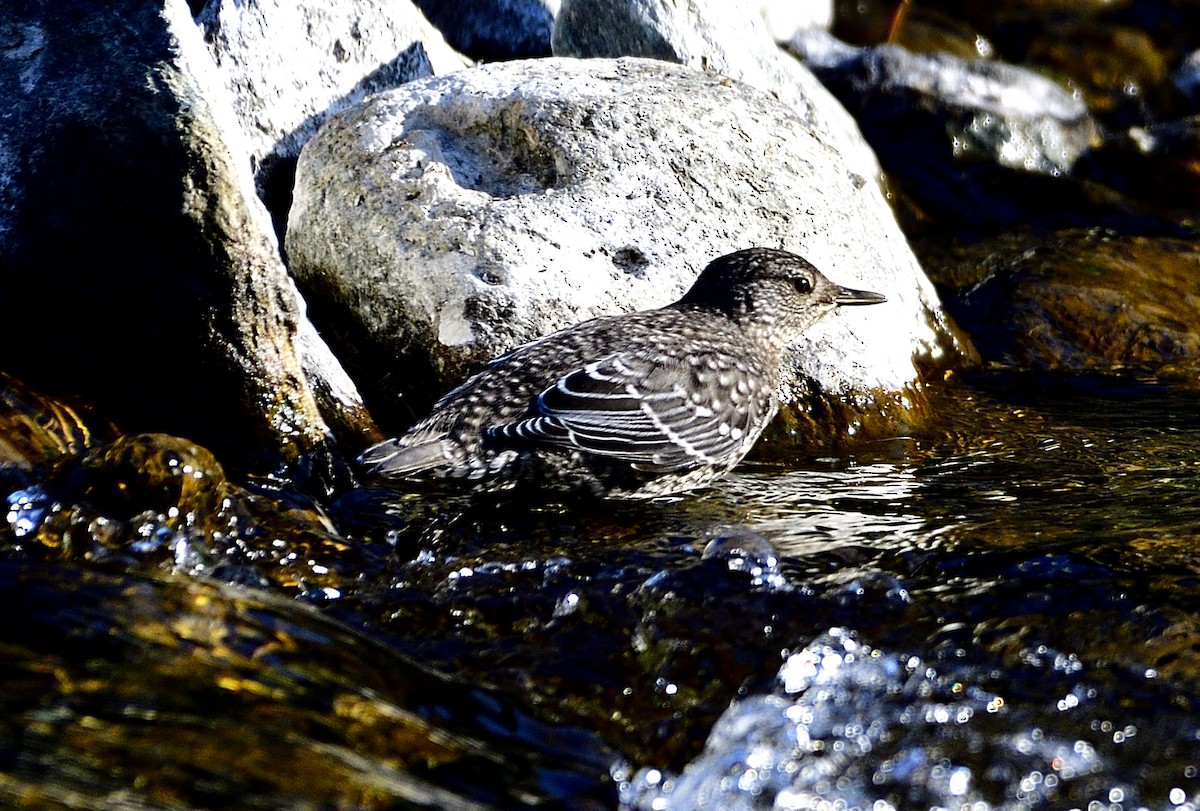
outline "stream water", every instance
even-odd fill
[[[1001,376],[950,392],[937,409],[943,418],[928,436],[883,443],[877,454],[851,465],[831,461],[828,472],[741,473],[729,489],[745,507],[745,522],[770,539],[790,570],[783,582],[802,585],[816,597],[830,629],[786,656],[776,679],[736,701],[719,721],[702,754],[677,775],[642,771],[624,796],[637,808],[755,807],[822,808],[1141,808],[1197,807],[1200,742],[1196,541],[1200,501],[1196,396],[1137,383]]]
[[[716,487],[688,497],[636,505],[541,505],[352,490],[308,520],[266,525],[260,517],[312,514],[302,495],[265,482],[206,501],[202,455],[188,462],[218,529],[177,521],[159,484],[139,495],[125,466],[82,475],[10,476],[8,529],[0,538],[0,607],[10,619],[0,631],[0,800],[29,807],[128,807],[759,808],[1200,808],[1200,580],[1195,548],[1200,529],[1200,401],[1195,392],[1133,381],[993,375],[934,391],[934,419],[922,434],[860,445],[850,457],[743,466]]]
[[[1135,381],[997,375],[940,391],[929,431],[858,448],[853,458],[813,460],[802,469],[750,464],[704,495],[631,511],[507,510],[395,530],[391,539],[417,553],[384,579],[422,595],[369,597],[358,607],[404,638],[402,646],[417,658],[530,692],[531,704],[552,719],[601,731],[628,758],[617,774],[622,800],[631,808],[927,808],[1171,808],[1200,806],[1200,602],[1194,546],[1200,529],[1200,401],[1193,393]]]
[[[1108,136],[1078,178],[1029,178],[970,160],[947,175],[903,172],[950,160],[923,128],[883,127],[884,145],[895,148],[893,203],[941,296],[988,361],[1039,369],[1139,369],[1177,381],[990,371],[932,388],[931,420],[916,434],[856,444],[845,456],[803,459],[778,446],[701,493],[641,504],[538,504],[513,496],[485,499],[362,488],[314,497],[293,481],[228,474],[212,453],[181,437],[132,433],[0,375],[0,492],[8,498],[0,538],[0,808],[95,809],[708,809],[1200,809],[1200,390],[1195,384],[1197,2],[989,3],[837,1],[835,35],[861,45],[883,42],[1026,63],[1060,80],[1097,115]],[[61,301],[48,296],[45,336],[61,338]],[[194,360],[172,356],[170,373],[193,385]],[[331,459],[327,483],[351,478]],[[65,360],[66,382],[85,367]]]

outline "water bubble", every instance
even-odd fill
[[[970,783],[971,773],[969,769],[965,767],[959,767],[952,772],[948,781],[947,788],[950,794],[956,796],[961,796],[967,793]]]
[[[581,598],[578,593],[573,591],[567,593],[556,602],[553,612],[553,617],[564,617],[576,613],[580,606]]]
[[[712,539],[706,545],[702,553],[702,560],[723,560],[730,571],[745,572],[751,576],[755,585],[767,585],[773,587],[783,586],[784,582],[780,573],[780,562],[778,554],[769,540],[763,536],[748,529],[736,529]]]
[[[51,508],[50,499],[39,486],[34,486],[16,491],[8,495],[7,499],[9,506],[7,520],[11,530],[18,539],[36,530]]]

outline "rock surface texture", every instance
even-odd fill
[[[654,60],[545,60],[492,65],[420,82],[383,94],[332,119],[302,152],[287,240],[288,255],[301,285],[331,305],[330,316],[358,338],[356,351],[411,376],[402,383],[375,370],[359,376],[362,383],[373,376],[377,396],[408,395],[414,416],[487,360],[538,336],[594,316],[660,306],[679,297],[711,259],[747,246],[781,247],[804,256],[838,284],[884,293],[888,304],[831,317],[810,331],[790,356],[791,380],[812,382],[827,395],[899,394],[918,383],[917,363],[945,361],[958,345],[936,298],[877,188],[857,173],[787,105],[740,83]]]
[[[235,111],[248,140],[260,194],[285,210],[294,162],[303,144],[330,115],[364,99],[369,94],[437,73],[447,73],[470,64],[451,48],[415,6],[405,0],[383,4],[366,0],[331,3],[270,0],[211,0],[196,18],[211,53],[233,97]]]
[[[678,63],[698,70],[735,79],[765,92],[791,107],[814,133],[824,138],[842,154],[842,160],[863,177],[873,180],[879,175],[879,164],[850,115],[806,68],[777,46],[762,17],[741,4],[707,0],[677,3],[666,0],[565,0],[556,19],[552,43],[555,56],[591,58],[641,57]]]
[[[366,431],[370,422],[357,399],[354,388],[325,348],[309,341],[308,370],[296,337],[303,318],[302,303],[283,265],[266,210],[256,197],[225,92],[185,3],[169,0],[163,4],[31,2],[2,13],[0,95],[7,113],[0,121],[0,341],[19,350],[6,355],[5,366],[33,384],[86,397],[124,426],[175,432],[213,443],[235,461],[277,464],[326,445],[331,432],[314,396],[310,374],[325,375],[330,419]]]

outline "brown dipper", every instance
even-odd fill
[[[780,249],[749,248],[714,259],[680,300],[660,309],[592,319],[526,344],[496,359],[436,403],[432,412],[403,435],[371,446],[358,459],[366,474],[394,482],[455,478],[474,490],[494,491],[527,485],[555,492],[583,491],[606,497],[649,498],[703,486],[730,470],[745,456],[778,410],[777,395],[785,350],[805,329],[838,306],[876,304],[886,300],[881,294],[841,287],[829,281],[805,259]]]

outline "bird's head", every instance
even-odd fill
[[[678,304],[717,309],[725,313],[744,328],[764,334],[785,344],[795,340],[806,329],[822,317],[840,306],[883,303],[887,298],[877,293],[842,287],[830,281],[804,258],[786,251],[767,248],[749,248],[719,257],[709,264]]]

